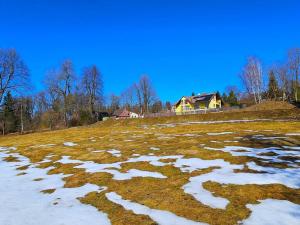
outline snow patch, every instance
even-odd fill
[[[150,147],[150,151],[151,150],[157,151],[161,149],[160,148],[154,147]]]
[[[207,133],[207,135],[213,136],[222,135],[231,134],[234,132],[219,132],[217,133]]]
[[[44,169],[36,168],[34,164],[31,164],[27,157],[15,154],[21,162],[9,162],[1,161],[0,166],[1,175],[0,178],[0,213],[0,224],[13,225],[63,225],[87,225],[85,224],[95,225],[100,224],[107,225],[111,224],[106,214],[89,205],[82,204],[77,198],[82,197],[91,192],[104,190],[95,185],[89,184],[76,188],[63,188],[64,182],[62,179],[66,176],[61,174],[47,175],[47,173],[51,168]],[[30,164],[29,168],[25,171],[26,175],[16,176],[20,171],[15,170],[19,165],[27,165]],[[52,194],[46,194],[40,192],[47,189],[56,189]],[[7,156],[7,153],[0,152],[0,160]],[[38,178],[43,178],[39,181],[32,181]]]
[[[300,147],[295,147],[283,146],[283,149],[278,147],[259,148],[255,148],[238,146],[226,146],[222,148],[203,147],[208,150],[216,150],[225,152],[229,152],[231,155],[236,156],[247,156],[267,160],[274,162],[289,162],[288,160],[284,160],[279,158],[279,157],[286,156],[299,156],[299,152],[297,151],[292,151],[284,149],[287,148],[293,150],[300,150]],[[275,155],[266,155],[266,153],[275,153]]]
[[[243,169],[244,165],[237,165],[231,164],[222,160],[206,160],[196,159],[192,160],[185,160],[180,166],[182,165],[186,166],[180,169],[184,171],[184,170],[192,172],[195,169],[199,168],[218,167],[222,167],[219,169],[214,169],[212,172],[189,178],[189,183],[183,186],[184,191],[189,194],[202,203],[209,206],[213,208],[218,208],[225,209],[229,202],[227,199],[215,196],[210,192],[203,188],[203,183],[209,181],[216,182],[222,184],[235,184],[237,185],[254,184],[262,185],[267,184],[282,184],[288,187],[293,188],[300,188],[300,168],[279,169],[271,167],[263,167],[257,166],[254,162],[246,164],[250,167],[249,168],[254,170],[266,172],[267,173],[235,173],[234,170],[237,169]],[[178,161],[184,161],[182,159]]]
[[[56,145],[54,144],[40,144],[42,145],[38,145],[30,146],[30,148],[39,148],[52,147]]]
[[[269,224],[276,225],[292,225],[300,224],[300,205],[295,204],[285,200],[265,199],[267,200],[261,200],[259,204],[248,204],[246,205],[252,212],[249,218],[241,222],[245,225],[271,225]]]
[[[120,205],[126,209],[127,210],[131,210],[136,214],[142,215],[146,215],[148,216],[157,223],[161,225],[206,225],[206,223],[197,222],[181,217],[177,216],[177,215],[167,211],[152,209],[148,207],[128,200],[124,200],[121,196],[114,192],[110,192],[105,194],[108,200],[115,203]]]
[[[92,173],[99,172],[103,172],[108,173],[113,175],[113,179],[118,180],[126,180],[131,179],[134,177],[147,177],[158,178],[162,179],[163,178],[167,178],[167,177],[158,172],[142,171],[144,170],[131,169],[124,173],[118,171],[118,169],[121,169],[121,164],[128,162],[138,162],[142,159],[136,158],[131,159],[131,161],[118,162],[109,164],[102,164],[96,163],[92,161],[85,161],[69,159],[71,158],[68,156],[63,156],[61,160],[56,161],[64,164],[73,163],[79,163],[80,165],[74,167],[77,168],[82,168],[86,170],[86,172]]]
[[[64,146],[72,147],[78,145],[78,144],[71,142],[64,142],[64,144],[63,142]]]
[[[107,151],[105,150],[95,150],[91,152],[95,153],[99,153]]]
[[[111,150],[106,151],[116,157],[121,157],[121,152],[120,151],[115,149],[111,149]]]

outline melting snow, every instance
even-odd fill
[[[87,184],[78,188],[63,188],[64,183],[61,178],[66,177],[62,174],[46,175],[51,168],[43,169],[35,168],[33,164],[26,170],[26,174],[21,176],[16,176],[20,171],[15,170],[17,166],[30,164],[29,160],[22,156],[15,154],[21,162],[10,162],[0,161],[0,168],[1,173],[0,180],[0,224],[11,225],[63,225],[87,225],[85,224],[95,225],[100,224],[107,225],[111,224],[106,214],[89,205],[81,204],[77,198],[85,196],[88,192],[101,191],[97,185]],[[51,194],[44,194],[40,192],[47,189],[57,189]],[[8,155],[4,152],[0,152],[0,160]],[[38,178],[43,178],[39,181],[32,181]]]
[[[105,152],[107,150],[95,150],[91,152],[95,153]]]
[[[41,144],[43,145],[38,145],[30,146],[30,148],[38,148],[51,147],[55,146],[55,144]]]
[[[76,168],[85,168],[89,172],[106,172],[112,174],[115,179],[121,180],[139,176],[144,177],[166,178],[162,174],[153,172],[136,170],[130,170],[125,173],[122,173],[118,171],[123,163],[148,162],[152,165],[157,166],[173,165],[175,167],[179,168],[183,172],[192,172],[199,169],[203,169],[213,167],[217,167],[217,169],[213,169],[212,172],[193,177],[190,178],[188,183],[182,187],[186,193],[191,194],[196,199],[202,203],[215,208],[225,209],[229,202],[227,199],[215,196],[209,191],[203,188],[203,183],[209,181],[216,182],[222,184],[235,184],[239,185],[250,184],[257,184],[261,185],[266,184],[282,184],[292,188],[300,188],[300,168],[295,168],[279,169],[271,167],[262,167],[258,166],[253,162],[247,164],[250,169],[266,172],[267,173],[235,173],[234,169],[243,169],[245,165],[239,165],[231,164],[221,159],[209,160],[205,160],[198,158],[189,158],[185,159],[182,155],[166,156],[147,156],[143,155],[135,158],[130,158],[126,161],[109,164],[99,164],[87,161],[72,160],[65,156],[59,161],[65,161],[65,163],[82,163]],[[246,154],[243,152],[236,152],[232,150],[244,149],[247,154],[256,154],[252,148],[230,146],[230,148],[225,148],[230,152],[238,154]],[[173,159],[176,161],[167,163],[159,161],[162,159]],[[271,150],[268,148],[257,152],[265,152],[265,150]],[[298,152],[286,151],[292,154],[296,154]],[[271,149],[280,152],[281,150]]]
[[[260,148],[256,148],[237,146],[225,146],[224,148],[220,148],[204,147],[205,149],[212,150],[217,150],[225,152],[229,152],[231,155],[236,156],[246,156],[258,158],[268,160],[275,162],[288,162],[288,160],[279,159],[279,157],[286,156],[299,156],[300,153],[297,151],[292,151],[276,147]],[[294,147],[284,146],[282,147],[287,148],[293,150],[300,150],[300,147]],[[276,155],[269,156],[267,155],[263,155],[267,153],[275,153]]]
[[[121,164],[128,162],[136,162],[147,161],[142,158],[133,158],[129,161],[119,162],[108,164],[101,164],[90,161],[73,160],[68,156],[63,156],[61,160],[56,161],[64,164],[73,163],[77,163],[82,164],[74,167],[77,168],[82,168],[86,170],[86,171],[90,173],[99,172],[103,172],[108,173],[113,175],[113,179],[118,180],[126,180],[130,179],[134,177],[146,177],[161,178],[165,178],[167,177],[161,174],[162,173],[146,171],[134,169],[128,170],[127,172],[123,173],[120,172],[116,169],[121,169]],[[153,156],[147,156],[150,157],[155,157]],[[148,158],[143,158],[146,159]]]
[[[192,195],[196,199],[202,203],[214,208],[218,208],[225,209],[229,202],[227,199],[215,196],[210,192],[203,188],[202,184],[207,181],[211,181],[216,182],[222,184],[234,184],[238,185],[253,184],[263,185],[264,184],[277,184],[277,183],[285,185],[291,188],[300,188],[300,168],[296,168],[280,169],[269,167],[261,167],[257,166],[254,162],[246,164],[251,168],[259,171],[263,171],[268,173],[235,173],[233,169],[241,169],[245,166],[231,164],[222,160],[209,160],[193,159],[186,160],[182,159],[176,161],[181,161],[185,162],[180,164],[176,166],[184,166],[180,170],[192,171],[199,168],[206,168],[214,166],[222,168],[218,169],[214,169],[212,172],[189,178],[189,183],[183,186],[185,192]]]
[[[72,147],[78,145],[76,143],[70,142],[64,142],[64,145],[67,146]]]
[[[177,216],[177,215],[167,211],[152,209],[146,206],[126,200],[122,199],[122,197],[116,193],[115,192],[111,192],[105,194],[108,199],[113,202],[120,205],[126,209],[127,210],[131,210],[136,214],[140,214],[149,216],[149,217],[157,223],[161,225],[203,225],[207,223],[196,222],[182,217]]]
[[[300,133],[288,133],[285,135],[290,136],[300,136]]]
[[[221,135],[231,134],[234,132],[220,132],[218,133],[208,133],[206,134],[212,136]]]
[[[251,213],[250,217],[241,222],[245,225],[271,225],[269,224],[276,225],[300,225],[300,205],[295,204],[285,200],[265,199],[267,200],[261,200],[259,204],[246,204],[247,208],[251,209],[252,213]]]
[[[116,157],[121,157],[121,152],[119,150],[114,149],[106,151]]]

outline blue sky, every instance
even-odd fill
[[[193,92],[209,92],[218,90],[222,92],[227,85],[240,85],[238,75],[248,55],[254,55],[260,58],[264,63],[265,67],[274,62],[285,58],[287,50],[292,47],[300,46],[300,1],[280,0],[250,1],[215,0],[209,1],[184,0],[178,1],[160,0],[108,0],[104,1],[86,0],[78,1],[64,0],[41,1],[35,0],[0,0],[0,48],[13,47],[17,49],[30,69],[33,82],[37,91],[43,89],[42,82],[45,72],[69,57],[73,60],[77,73],[81,72],[82,67],[94,64],[98,65],[103,74],[105,86],[105,94],[108,95],[113,92],[117,94],[136,81],[143,74],[149,74],[158,95],[164,101],[169,100],[173,102],[183,95],[189,95]]]

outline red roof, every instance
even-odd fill
[[[128,110],[124,109],[119,109],[121,110],[116,110],[113,114],[114,116],[119,117],[130,117],[130,112]]]

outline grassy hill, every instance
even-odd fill
[[[254,207],[262,200],[286,200],[293,204],[300,205],[300,189],[290,177],[292,172],[295,179],[300,179],[299,173],[295,173],[300,166],[300,110],[295,108],[253,111],[249,110],[234,112],[213,113],[202,115],[196,115],[156,118],[119,120],[110,120],[89,126],[21,135],[13,135],[0,138],[0,146],[7,148],[3,161],[13,164],[20,177],[30,173],[30,166],[46,170],[48,175],[64,174],[69,176],[63,177],[64,185],[60,189],[77,188],[89,183],[106,189],[99,192],[94,191],[80,198],[81,203],[91,205],[107,215],[112,225],[131,224],[159,224],[159,219],[154,214],[159,212],[162,217],[167,213],[172,213],[172,218],[195,222],[211,224],[236,224],[254,215],[249,204]],[[43,195],[53,195],[59,190],[54,187],[43,190]],[[30,159],[28,165],[18,166],[17,162],[22,160],[18,154]],[[126,200],[136,204],[134,210],[128,206],[129,202],[122,202],[115,194]]]

